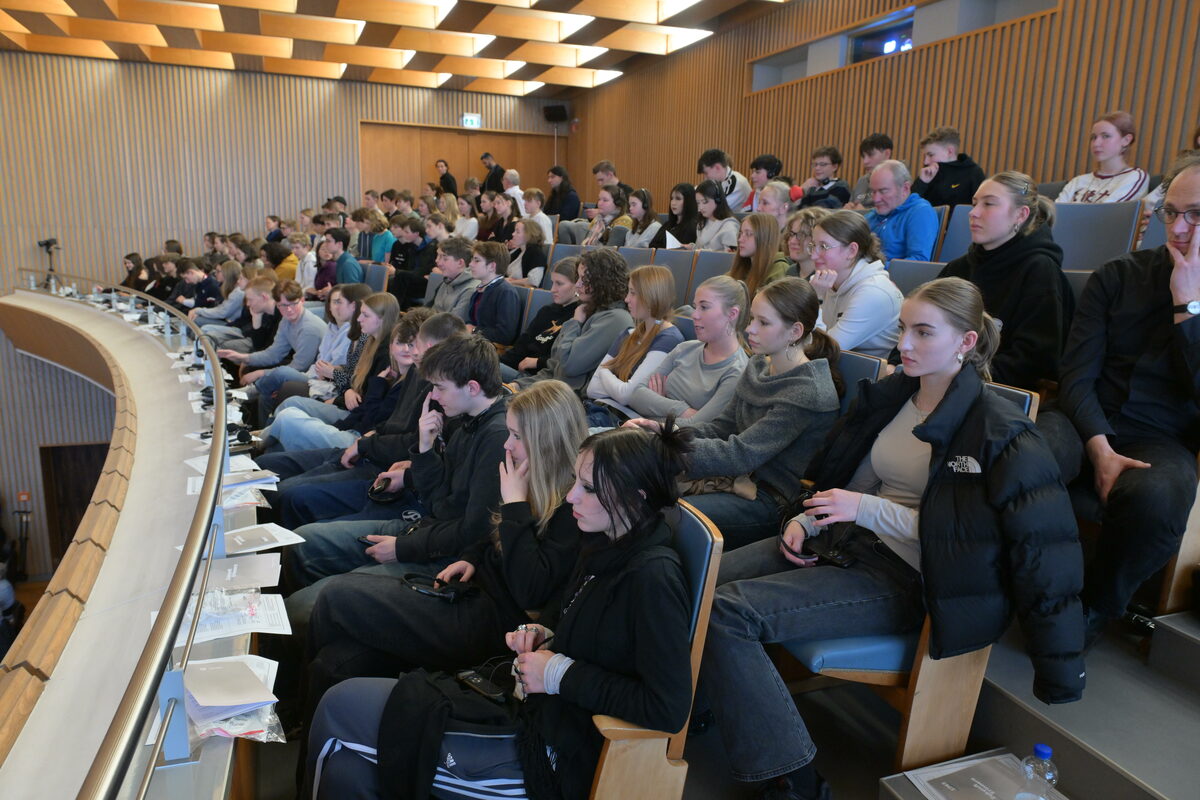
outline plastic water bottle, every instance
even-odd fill
[[[1015,795],[1015,800],[1048,800],[1051,794],[1050,787],[1056,786],[1058,775],[1057,766],[1051,761],[1052,747],[1039,743],[1034,746],[1033,754],[1023,759],[1022,764],[1024,775],[1024,780],[1021,790]]]

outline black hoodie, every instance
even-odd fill
[[[981,292],[987,312],[1001,324],[1000,347],[991,364],[992,380],[1037,392],[1039,379],[1058,380],[1059,363],[1074,310],[1074,297],[1061,267],[1062,249],[1054,240],[1050,228],[1043,226],[1026,235],[1018,235],[991,251],[973,243],[966,254],[949,262],[938,277],[958,277],[971,281]]]
[[[969,205],[977,189],[985,179],[984,171],[968,155],[960,153],[955,161],[939,163],[937,173],[929,184],[919,179],[913,183],[912,192],[922,196],[933,206],[949,206],[952,210],[955,205]]]

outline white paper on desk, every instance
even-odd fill
[[[239,407],[232,405],[227,405],[226,410],[227,421],[236,424],[243,424],[243,418],[241,410]]]
[[[204,475],[199,475],[197,476],[189,476],[187,480],[187,494],[190,496],[198,495],[201,491],[205,477]]]
[[[683,244],[667,230],[665,233],[665,241],[666,249],[681,248]]]
[[[122,317],[128,322],[135,322],[139,320],[141,316],[141,312],[131,312],[127,313],[122,313]]]
[[[249,401],[249,392],[240,389],[230,390],[230,397],[236,400],[245,401]]]
[[[282,546],[302,543],[305,539],[293,532],[274,523],[266,523],[225,532],[225,552],[230,555],[256,552]]]
[[[198,725],[204,725],[254,710],[274,703],[277,699],[248,665],[237,660],[205,664],[191,663],[184,670],[185,700],[188,716]]]
[[[1006,753],[956,761],[908,771],[904,773],[921,793],[930,800],[993,800],[997,798],[1014,797],[1023,784],[1023,771],[1021,763],[1014,755]],[[1047,787],[1050,791],[1047,800],[1067,800],[1064,796],[1052,788]]]
[[[192,401],[191,406],[193,409],[194,413],[199,414],[203,413],[206,410],[203,405],[203,401]]]
[[[223,485],[224,489],[253,487],[264,488],[271,490],[278,484],[279,480],[276,474],[268,470],[257,470],[253,471],[228,473],[223,477]]]
[[[239,455],[234,455],[230,457],[230,473],[236,473],[253,471],[258,470],[258,467],[251,457],[241,454]],[[207,470],[208,456],[200,456],[185,460],[184,463],[197,471],[203,473]]]
[[[273,594],[263,594],[259,597],[253,616],[243,613],[239,614],[209,615],[202,613],[193,642],[199,643],[251,633],[264,633],[290,635],[291,630],[282,596]],[[193,594],[179,631],[175,646],[180,647],[186,644],[196,598]]]
[[[190,361],[175,361],[171,366],[172,369],[185,369],[191,365]]]
[[[281,566],[280,554],[276,552],[218,559],[214,560],[209,573],[208,589],[237,590],[253,588],[270,588],[278,585]]]

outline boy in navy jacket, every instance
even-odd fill
[[[510,345],[514,342],[519,331],[521,305],[519,293],[504,277],[509,261],[506,247],[500,242],[479,242],[474,245],[469,266],[472,276],[481,283],[470,300],[467,329],[480,334],[495,344]]]

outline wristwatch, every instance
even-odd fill
[[[1193,315],[1200,315],[1200,300],[1194,300],[1184,304],[1180,304],[1173,306],[1173,313],[1185,313]]]

